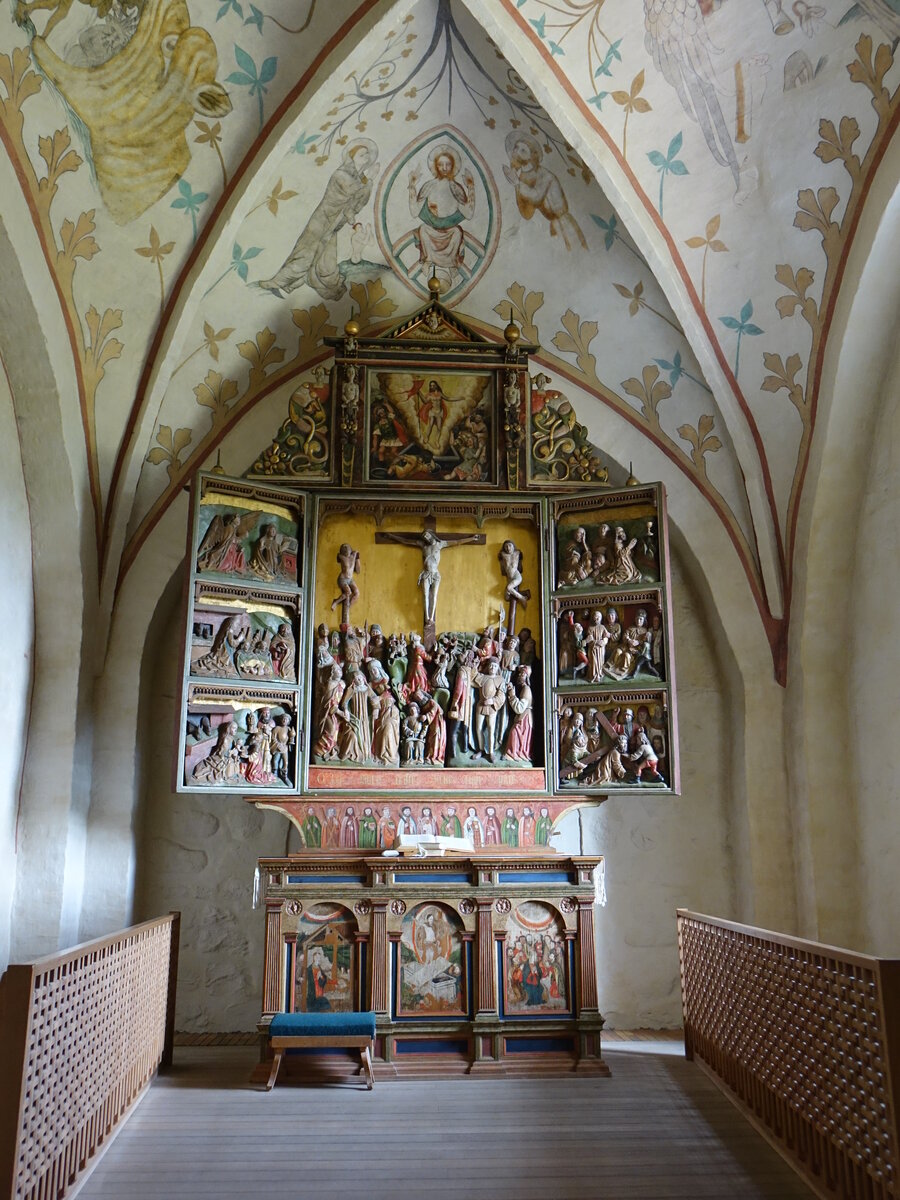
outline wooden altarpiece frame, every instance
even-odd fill
[[[200,472],[192,492],[184,671],[174,788],[235,793],[288,815],[310,848],[326,847],[325,818],[343,820],[353,797],[374,820],[376,804],[398,826],[403,809],[441,832],[456,832],[465,808],[484,832],[490,821],[515,820],[515,845],[526,845],[573,805],[621,792],[677,794],[679,783],[670,579],[664,487],[658,484],[599,490],[593,481],[550,494],[533,463],[529,358],[539,347],[523,344],[512,322],[499,342],[485,339],[433,298],[412,317],[377,337],[362,337],[352,320],[341,338],[326,339],[336,355],[328,393],[318,405],[316,475],[279,474],[279,455],[264,451],[243,480]],[[379,548],[369,556],[386,573],[390,562],[425,553],[421,541],[428,529],[442,535],[443,545],[483,543],[481,579],[495,611],[511,578],[497,563],[497,530],[502,530],[501,551],[524,531],[530,540],[519,585],[532,593],[527,612],[539,657],[533,677],[533,751],[530,761],[420,767],[417,763],[333,762],[316,754],[317,628],[327,620],[322,589],[336,573],[333,535],[343,519],[355,538],[367,523]],[[375,840],[352,805],[355,835],[330,846],[375,851],[386,843],[377,823]],[[353,625],[352,606],[340,605],[342,622],[327,632],[343,666],[342,639]],[[430,654],[441,632],[428,622],[427,597],[420,642]],[[370,613],[364,628],[394,632],[389,612]],[[447,827],[434,802],[463,801]],[[290,415],[273,446],[291,441]],[[438,606],[458,598],[445,581]],[[504,641],[493,611],[481,618]],[[477,560],[471,546],[445,558]],[[414,574],[406,576],[406,594],[418,595]],[[350,533],[339,538],[338,555],[349,546]],[[507,594],[505,619],[517,620]],[[628,752],[613,753],[624,735]]]

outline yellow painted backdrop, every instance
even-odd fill
[[[336,629],[340,620],[340,608],[331,613],[331,602],[338,594],[338,549],[344,541],[360,552],[360,573],[355,577],[361,595],[351,610],[351,621],[358,626],[380,624],[385,635],[423,630],[423,594],[416,582],[423,565],[422,554],[418,547],[375,543],[376,524],[373,516],[341,514],[327,519],[318,526],[315,593],[315,620]],[[485,534],[486,542],[483,546],[467,543],[442,552],[440,562],[441,582],[437,598],[436,631],[481,631],[488,623],[496,627],[501,606],[505,613],[504,627],[508,623],[509,606],[504,599],[506,581],[500,570],[498,552],[505,539],[512,539],[524,555],[523,586],[533,593],[523,615],[520,605],[516,626],[530,626],[540,656],[541,634],[539,533],[529,521],[487,520],[480,531],[472,518],[437,517],[437,533]],[[385,532],[410,532],[423,528],[419,513],[385,517],[379,529]]]

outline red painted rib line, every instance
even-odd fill
[[[31,184],[9,140],[4,126],[0,123],[0,136],[18,180],[27,206],[56,292],[69,340],[78,389],[79,403],[85,439],[87,466],[94,520],[96,546],[99,558],[101,551],[101,505],[95,442],[87,410],[83,377],[77,341],[68,308],[57,277],[55,266],[57,251],[54,245],[52,256],[46,240],[39,215],[33,203]]]
[[[818,350],[815,361],[814,382],[810,389],[810,434],[806,451],[798,472],[789,515],[788,534],[790,552],[788,580],[789,591],[793,576],[793,558],[800,501],[810,457],[817,410],[819,387],[827,344],[841,285],[852,245],[856,235],[867,195],[871,188],[877,170],[900,123],[900,105],[895,110],[867,171],[865,181],[857,203],[853,212],[827,304]]]
[[[225,206],[252,163],[255,155],[265,142],[272,126],[278,122],[303,91],[324,60],[360,19],[384,0],[363,0],[352,15],[328,41],[295,85],[283,99],[249,148],[219,198],[208,220],[201,231],[171,290],[145,360],[128,420],[123,433],[112,474],[102,534],[101,575],[105,569],[109,546],[110,523],[126,455],[130,449],[137,421],[143,409],[150,377],[162,339],[187,278],[203,251]]]
[[[785,573],[785,552],[765,449],[757,425],[723,352],[672,237],[643,190],[636,177],[603,126],[586,106],[565,75],[561,73],[552,55],[548,55],[540,40],[527,25],[524,18],[511,5],[511,0],[501,0],[502,5],[541,55],[566,93],[591,126],[597,132],[620,166],[644,208],[668,246],[673,263],[688,292],[691,303],[706,332],[716,358],[746,420],[756,447],[776,540],[782,577]]]

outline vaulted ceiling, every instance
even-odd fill
[[[465,273],[454,273],[444,301],[487,331],[514,318],[541,347],[541,366],[603,446],[605,432],[636,459],[644,438],[664,456],[669,485],[693,487],[731,539],[781,674],[793,579],[798,508],[813,445],[825,350],[848,255],[900,109],[892,45],[900,35],[898,0],[467,0],[367,0],[354,6],[311,0],[190,0],[43,0],[18,4],[3,26],[0,59],[0,134],[24,202],[6,206],[3,219],[22,254],[37,240],[63,319],[77,392],[104,592],[110,597],[192,471],[227,444],[231,470],[244,470],[278,427],[297,381],[328,356],[322,342],[354,313],[368,331],[396,321],[421,303],[427,291],[409,236],[417,221],[409,197],[433,169],[436,147],[449,145],[472,180]]]

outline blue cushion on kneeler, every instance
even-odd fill
[[[273,1037],[307,1036],[366,1036],[374,1039],[375,1031],[375,1012],[321,1012],[319,1013],[279,1013],[273,1017],[269,1027],[269,1035]]]

